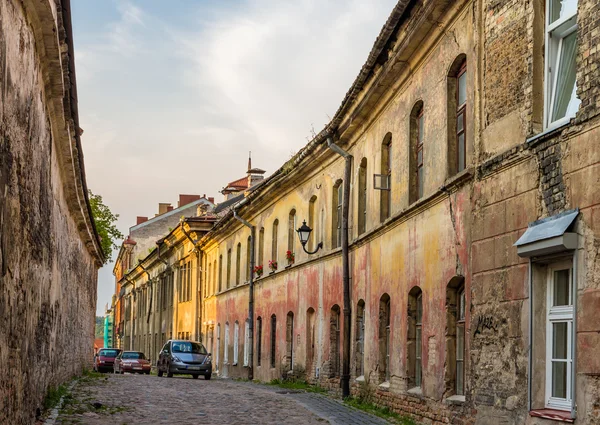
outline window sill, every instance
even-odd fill
[[[422,396],[422,388],[420,387],[415,387],[410,389],[406,392],[410,395]]]
[[[547,409],[542,409],[532,410],[529,412],[529,416],[558,421],[569,423],[574,423],[574,419],[571,417],[571,413],[567,411],[563,411],[554,409],[550,409],[546,408]]]
[[[238,364],[239,363],[235,362],[231,365],[233,366],[237,366]]]
[[[565,122],[546,129],[539,133],[527,139],[526,140],[526,144],[531,145],[535,145],[553,137],[562,132],[563,129],[571,124],[571,119]]]
[[[362,375],[360,376],[356,378],[355,377],[355,382],[360,382],[358,383],[365,382],[365,378],[364,375]]]
[[[386,381],[378,385],[378,389],[382,390],[383,391],[389,391],[390,387],[390,382],[388,381]]]
[[[453,405],[457,405],[464,404],[466,401],[466,399],[464,395],[454,395],[447,398],[446,399],[446,404]]]

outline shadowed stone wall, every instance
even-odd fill
[[[49,387],[59,385],[92,364],[97,274],[101,259],[84,192],[85,184],[83,173],[75,169],[83,166],[81,156],[77,151],[74,129],[72,93],[67,73],[68,67],[65,30],[62,24],[62,7],[53,2],[5,0],[0,3],[0,362],[2,369],[0,376],[0,424],[21,424],[32,423]],[[65,167],[65,163],[75,164],[70,169]]]

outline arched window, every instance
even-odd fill
[[[358,182],[358,233],[359,235],[363,234],[366,230],[367,216],[367,158],[362,158],[359,169]]]
[[[343,193],[343,189],[342,180],[338,180],[333,187],[332,206],[332,250],[341,246],[342,226],[342,211]]]
[[[306,329],[306,368],[307,378],[310,378],[314,376],[315,368],[314,355],[315,357],[315,310],[311,307],[307,310]]]
[[[232,254],[232,250],[228,248],[227,255],[227,268],[226,285],[227,289],[229,289],[231,284],[231,270]]]
[[[380,191],[380,221],[382,222],[389,218],[391,213],[391,186],[392,154],[392,133],[387,133],[383,141],[381,151],[381,173],[387,179],[386,183],[387,189],[383,188]]]
[[[407,345],[407,376],[409,383],[409,388],[420,388],[422,380],[422,319],[423,315],[422,300],[422,290],[418,287],[413,287],[409,293],[408,306],[408,322]]]
[[[272,247],[271,252],[272,260],[275,264],[278,260],[278,223],[279,225],[278,219],[276,219],[273,224],[272,239]]]
[[[296,226],[296,210],[292,209],[289,214],[288,219],[288,238],[287,249],[288,253],[286,254],[288,265],[293,264],[295,256],[295,242],[296,238],[295,234]]]
[[[464,283],[464,278],[461,276],[454,276],[447,285],[446,296],[446,368],[445,373],[446,395],[464,395],[464,384],[465,370],[464,366],[465,352],[465,331],[466,301]]]
[[[239,351],[239,322],[236,320],[234,324],[233,348],[233,364],[234,366],[238,364],[238,359],[239,359],[238,355]]]
[[[271,317],[271,327],[270,350],[270,364],[271,368],[274,368],[276,364],[276,316],[274,313]]]
[[[236,256],[236,279],[235,284],[236,286],[240,284],[241,274],[241,243],[237,243]]]
[[[251,271],[251,256],[252,240],[252,236],[249,236],[247,240],[246,261],[247,265],[246,270],[246,281],[248,282],[250,281]]]
[[[337,304],[332,307],[330,314],[330,366],[329,377],[340,377],[340,308]]]
[[[364,376],[364,350],[365,328],[365,302],[361,299],[358,303],[356,313],[356,329],[355,333],[356,349],[355,348],[356,354],[356,376]]]
[[[418,101],[413,107],[410,117],[410,155],[409,166],[410,170],[409,187],[409,202],[413,203],[422,197],[424,192],[424,180],[425,176],[424,167],[423,145],[424,137],[424,109],[422,101]]]
[[[264,269],[264,262],[263,264],[264,258],[264,237],[265,231],[264,227],[261,227],[259,233],[259,238],[258,257],[258,261],[257,265],[263,266]]]
[[[212,293],[214,294],[216,292],[217,286],[217,261],[215,258],[213,266],[213,289]],[[220,285],[220,278],[219,281],[219,291],[221,290]]]
[[[313,231],[308,241],[307,246],[308,244],[307,250],[312,251],[318,242],[316,243],[314,242],[318,237],[319,234],[317,230],[317,224],[315,218],[315,207],[317,199],[316,195],[314,195],[309,199],[308,220],[308,225]]]
[[[390,298],[388,294],[384,294],[380,299],[379,314],[379,376],[380,382],[389,381],[390,379],[390,318],[391,314],[390,303]]]
[[[294,315],[291,311],[287,313],[286,324],[286,364],[287,370],[293,370],[294,356]]]
[[[466,168],[467,158],[466,131],[467,115],[467,79],[466,56],[463,53],[456,58],[449,71],[447,81],[447,104],[448,150],[448,171],[450,176],[462,171]]]
[[[262,346],[262,319],[260,316],[257,318],[256,329],[256,358],[257,366],[261,366]]]

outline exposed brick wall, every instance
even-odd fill
[[[0,1],[0,159],[0,363],[4,366],[0,378],[0,424],[27,424],[32,423],[49,387],[59,385],[92,364],[97,274],[95,261],[82,242],[75,219],[70,214],[62,178],[69,174],[60,169],[57,153],[59,149],[50,125],[50,115],[40,62],[35,49],[38,42],[23,11],[23,2],[15,0]]]
[[[561,145],[558,137],[553,139],[542,142],[533,147],[533,152],[537,155],[540,171],[540,189],[542,194],[542,198],[549,215],[552,215],[564,210],[566,202],[566,187],[563,179]]]
[[[503,1],[495,0],[488,2],[485,11],[485,53],[484,80],[485,102],[485,117],[486,123],[491,123],[511,112],[523,107],[529,94],[526,90],[529,84],[529,76],[528,50],[529,46],[526,15],[527,11],[527,2],[520,0]]]
[[[597,81],[600,81],[600,68],[598,65],[600,61],[600,21],[600,3],[593,0],[580,0],[578,4],[578,38],[579,50],[577,60],[578,65],[577,78],[578,96],[582,102],[577,116],[580,121],[594,117],[600,113],[600,86]]]

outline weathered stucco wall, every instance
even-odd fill
[[[40,20],[32,24],[21,1],[0,2],[0,292],[0,363],[4,366],[0,380],[0,423],[21,424],[32,423],[49,387],[59,385],[92,364],[98,259],[89,252],[82,240],[80,231],[85,229],[74,218],[68,203],[64,180],[74,176],[62,168],[56,151],[63,149],[64,139],[60,139],[51,127],[52,118],[49,112],[49,99],[45,83],[49,78],[36,49],[42,41],[34,36],[42,30]],[[49,26],[52,18],[50,4],[39,3]]]

